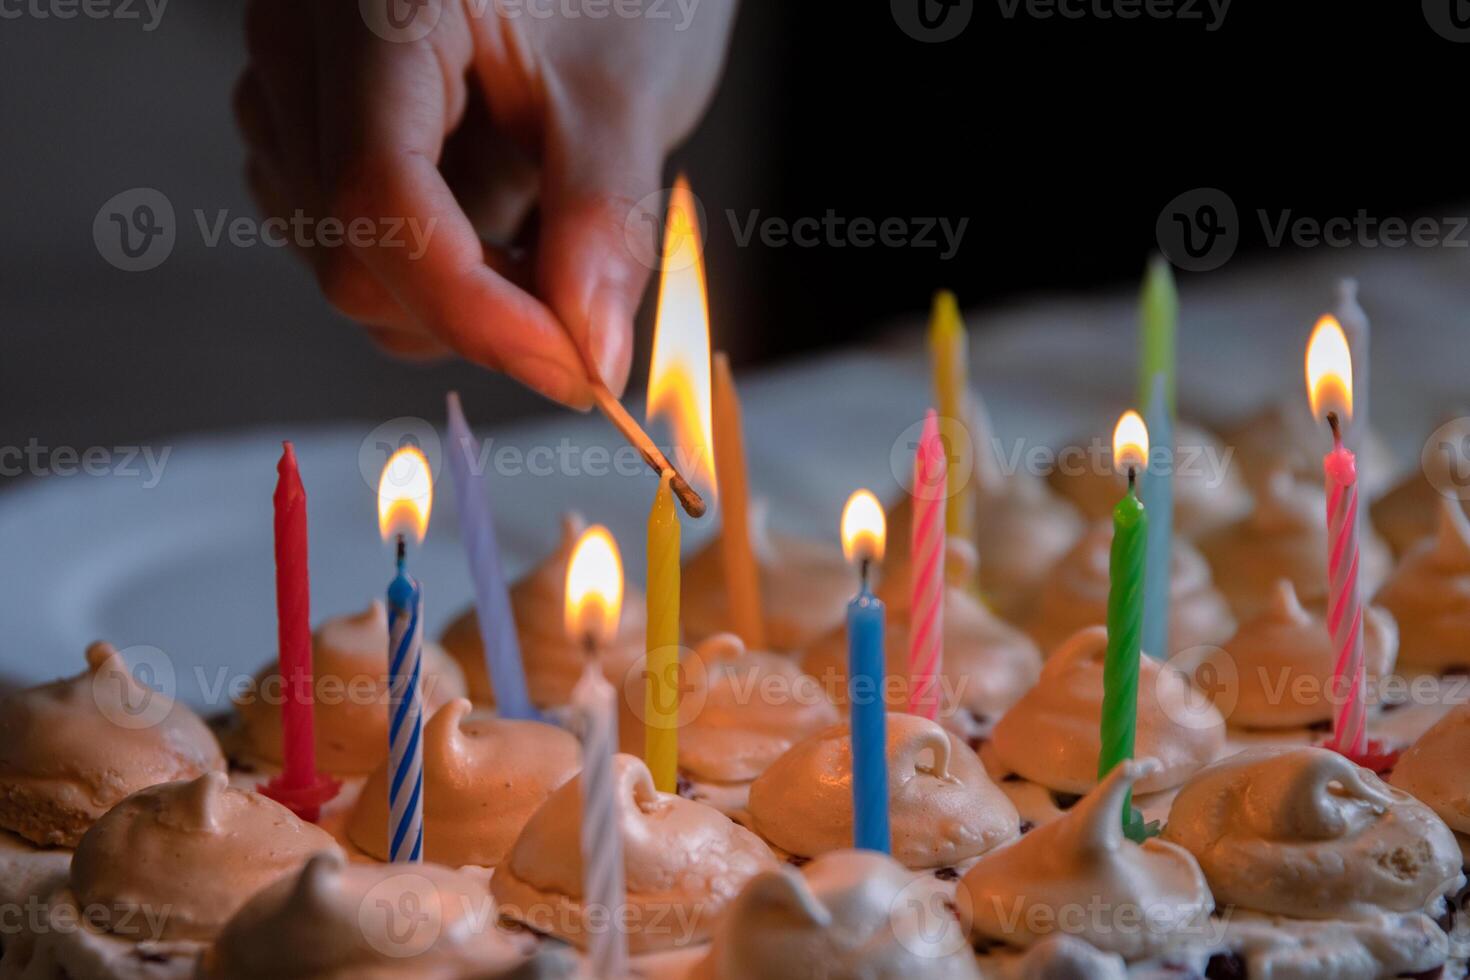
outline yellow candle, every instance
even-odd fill
[[[967,450],[954,444],[955,438],[970,439],[967,337],[954,294],[946,289],[936,293],[932,309],[928,336],[934,375],[934,386],[941,438],[951,459]],[[973,541],[974,514],[970,480],[952,492],[946,503],[946,533]]]
[[[678,720],[680,689],[679,643],[680,639],[680,527],[671,486],[672,471],[664,470],[648,522],[648,546],[645,729],[645,759],[659,791],[676,792],[678,748]]]
[[[758,571],[751,543],[749,523],[749,496],[740,403],[725,352],[717,352],[714,357],[713,395],[715,468],[718,475],[718,493],[722,515],[721,548],[728,603],[733,630],[744,642],[747,649],[762,650],[766,648]]]

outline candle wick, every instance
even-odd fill
[[[396,549],[396,564],[399,571],[403,570],[405,564],[406,554],[406,544],[404,535],[400,534],[397,536]]]
[[[866,556],[860,560],[859,569],[860,567],[860,579],[862,590],[867,591],[869,587],[869,582],[871,559]]]
[[[1134,490],[1136,486],[1136,468],[1131,465],[1128,468],[1128,486],[1130,491]]]
[[[1341,443],[1340,419],[1335,411],[1329,411],[1326,416],[1326,420],[1331,430],[1335,443]]]

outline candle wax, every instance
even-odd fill
[[[645,722],[645,759],[658,789],[672,794],[677,789],[678,724],[680,689],[680,527],[671,486],[671,472],[666,470],[662,475],[648,522],[648,549]]]
[[[419,584],[405,573],[400,545],[398,570],[388,589],[387,602],[389,633],[389,814],[390,862],[421,862],[423,847],[423,775],[422,744],[423,710],[421,694],[422,626],[422,596]]]
[[[1107,621],[1108,642],[1104,667],[1104,691],[1100,731],[1099,778],[1105,777],[1118,763],[1134,757],[1141,647],[1142,603],[1149,523],[1147,512],[1131,487],[1113,511],[1114,534],[1110,555],[1110,579]],[[1132,818],[1131,791],[1125,799],[1121,818],[1126,832],[1133,836],[1138,832],[1138,822]]]
[[[886,754],[886,707],[883,699],[885,611],[884,604],[873,595],[865,581],[860,592],[848,605],[847,628],[849,647],[849,688],[854,809],[854,848],[891,853]]]

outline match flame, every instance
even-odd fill
[[[1137,412],[1130,409],[1121,416],[1116,424],[1113,436],[1113,454],[1114,464],[1120,472],[1126,473],[1130,469],[1146,469],[1149,456],[1149,436],[1145,422]]]
[[[608,645],[618,632],[624,586],[622,566],[618,546],[608,529],[600,524],[586,529],[575,544],[567,568],[565,599],[565,627],[569,637],[578,642],[588,641],[599,647]]]
[[[685,178],[678,177],[669,202],[663,244],[663,256],[646,411],[648,420],[666,414],[673,430],[676,452],[671,462],[691,483],[711,493],[717,491],[713,450],[709,320],[701,242],[693,196]]]
[[[412,534],[417,542],[422,542],[428,527],[433,499],[433,485],[429,463],[418,447],[408,446],[398,450],[389,458],[382,471],[378,487],[378,513],[380,532],[385,540],[396,534]]]
[[[874,495],[867,489],[860,489],[850,496],[843,510],[841,520],[841,533],[844,555],[848,561],[855,564],[865,560],[881,561],[885,552],[886,521],[882,506]]]
[[[1321,418],[1334,411],[1344,423],[1351,419],[1353,407],[1353,379],[1350,347],[1342,328],[1334,316],[1324,315],[1316,324],[1307,347],[1305,367],[1308,393],[1313,415]]]

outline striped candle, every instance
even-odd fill
[[[617,736],[616,692],[603,675],[595,656],[590,657],[572,693],[572,704],[581,725],[583,762],[581,777],[582,816],[580,834],[583,869],[583,905],[584,921],[588,910],[595,909],[603,927],[587,930],[587,950],[594,976],[614,980],[627,974],[628,954],[626,937],[621,926],[621,912],[625,901],[624,858],[613,765]]]
[[[1335,415],[1331,417],[1335,448],[1324,458],[1327,497],[1329,598],[1327,623],[1337,655],[1334,668],[1334,723],[1331,747],[1349,757],[1361,757],[1367,748],[1365,719],[1363,639],[1361,629],[1362,614],[1358,580],[1359,553],[1358,534],[1358,493],[1355,455],[1343,444]]]
[[[400,536],[397,554],[397,573],[388,590],[389,660],[389,840],[390,862],[421,862],[423,850],[423,759],[422,740],[423,714],[420,683],[422,652],[422,595],[418,582],[407,575],[404,567],[405,545]]]
[[[937,718],[939,706],[937,679],[942,667],[943,645],[943,600],[945,584],[945,503],[947,499],[947,459],[939,438],[936,413],[931,409],[926,415],[915,457],[911,551],[911,603],[909,661],[910,683],[909,711],[932,720]]]
[[[1358,501],[1356,456],[1344,442],[1342,425],[1354,417],[1354,365],[1349,339],[1334,316],[1321,316],[1308,342],[1305,368],[1308,395],[1313,414],[1326,420],[1332,432],[1333,447],[1324,458],[1324,468],[1328,532],[1327,553],[1328,595],[1327,625],[1336,655],[1331,693],[1334,707],[1333,733],[1328,746],[1351,758],[1361,759],[1367,750],[1361,598],[1359,591]]]

